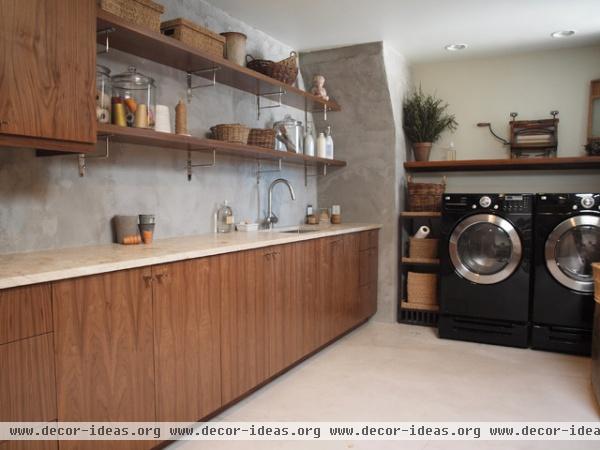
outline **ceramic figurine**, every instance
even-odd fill
[[[311,93],[327,101],[329,97],[325,88],[324,87],[325,81],[325,77],[321,75],[315,75],[313,78],[313,86],[311,90]]]

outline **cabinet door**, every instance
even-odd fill
[[[0,133],[5,134],[93,144],[96,140],[95,95],[95,2],[91,0],[2,0],[0,18]]]
[[[247,251],[227,254],[219,256],[221,308],[221,368],[222,402],[226,404],[247,392],[268,378],[268,350],[266,326],[267,322],[263,284],[263,278],[260,274],[256,260],[264,257],[261,251]]]
[[[56,282],[53,286],[54,325],[55,333],[58,421],[155,421],[155,409],[151,269],[142,268]],[[100,441],[61,441],[60,449],[105,449],[107,444]],[[143,441],[112,441],[110,449],[148,449],[148,443]]]
[[[218,258],[209,257],[153,267],[156,377],[156,395],[157,417],[158,421],[197,421],[221,407],[220,354],[220,316],[219,273]]]
[[[19,287],[11,289],[0,290],[0,345],[10,342],[43,334],[52,331],[51,290],[51,284],[39,284],[31,286]]]
[[[302,357],[319,348],[321,344],[320,337],[320,301],[318,288],[319,284],[319,273],[318,269],[319,253],[319,240],[314,239],[302,242],[297,244],[296,261],[296,290],[302,312],[301,320],[302,324],[301,342],[302,348]]]
[[[343,273],[344,277],[343,306],[343,311],[342,330],[339,332],[344,332],[358,324],[362,319],[360,300],[360,290],[359,281],[360,277],[359,258],[360,254],[359,250],[360,238],[359,234],[346,234],[343,240],[344,247],[343,262],[344,269]]]
[[[344,328],[344,308],[345,278],[344,273],[345,269],[344,262],[344,240],[343,235],[319,240],[319,298],[320,336],[321,345],[326,343],[337,337]]]

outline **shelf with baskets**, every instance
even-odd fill
[[[440,263],[439,254],[440,214],[442,195],[445,188],[445,181],[439,184],[429,183],[414,183],[410,177],[408,183],[408,210],[401,213],[401,235],[400,282],[398,321],[402,323],[437,327],[439,307],[437,288],[439,267]],[[416,231],[422,231],[424,237],[415,237]]]
[[[196,151],[204,152],[213,151],[217,154],[224,154],[233,156],[263,160],[280,161],[311,166],[342,167],[346,166],[346,161],[318,158],[295,153],[275,150],[261,147],[190,136],[159,132],[149,129],[122,127],[110,124],[98,124],[98,138],[107,138],[112,142],[118,142],[159,147],[177,150]]]
[[[255,95],[259,98],[263,96],[277,96],[282,104],[310,112],[341,111],[340,105],[332,100],[324,100],[310,93],[234,63],[224,58],[194,48],[168,36],[131,23],[115,15],[97,8],[97,19],[98,43],[109,48],[113,48],[137,56],[192,74],[214,81]]]

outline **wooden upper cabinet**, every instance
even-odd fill
[[[218,257],[208,257],[153,267],[154,325],[157,421],[197,421],[218,409],[221,405],[220,325],[219,263]]]
[[[0,146],[23,146],[68,151],[88,151],[96,141],[95,94],[96,25],[94,0],[2,0],[0,14]]]
[[[58,417],[58,421],[155,421],[154,354],[151,268],[147,267],[61,281],[53,283],[53,312],[54,316]],[[104,441],[64,441],[60,443],[60,449],[107,449]],[[148,449],[148,443],[143,441],[115,441],[110,444],[111,450],[120,449]]]

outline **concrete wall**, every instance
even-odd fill
[[[88,160],[88,176],[79,179],[76,156],[36,158],[33,151],[24,149],[0,150],[0,253],[86,245],[111,242],[110,218],[116,214],[156,213],[158,223],[156,233],[158,238],[180,235],[210,232],[213,228],[212,216],[217,204],[226,198],[230,201],[237,219],[257,220],[264,217],[266,206],[266,190],[272,179],[282,176],[291,180],[298,198],[293,203],[284,189],[278,189],[274,196],[274,206],[282,224],[296,224],[303,221],[306,203],[316,203],[316,180],[310,177],[308,188],[304,184],[303,166],[285,165],[282,173],[266,174],[257,186],[255,161],[217,156],[217,168],[196,169],[192,181],[187,181],[185,168],[186,154],[182,152],[128,145],[112,144],[110,160]],[[225,86],[197,90],[188,111],[190,133],[203,136],[213,124],[243,122],[252,126],[269,126],[288,112],[304,122],[303,111],[284,108],[264,110],[260,122],[256,117],[255,97]],[[184,16],[218,32],[230,30],[242,31],[249,36],[248,52],[260,57],[279,59],[286,58],[291,50],[288,46],[241,22],[203,1],[170,0],[161,2],[167,7],[164,19]],[[112,50],[108,55],[99,56],[98,62],[111,68],[114,73],[120,73],[133,63],[140,72],[155,78],[158,84],[158,103],[174,106],[180,97],[185,97],[185,73]],[[197,162],[210,159],[209,155],[196,154]]]
[[[392,58],[389,67],[384,56],[384,45],[380,42],[301,54],[301,67],[306,81],[319,72],[327,77],[326,87],[331,97],[339,101],[343,109],[342,113],[329,115],[327,124],[320,115],[314,114],[317,130],[322,131],[326,125],[332,125],[336,157],[348,161],[348,167],[331,173],[326,177],[318,179],[318,206],[325,207],[340,203],[344,222],[376,222],[384,224],[380,234],[379,277],[379,299],[377,320],[395,321],[397,306],[398,232],[399,183],[397,162],[401,144],[398,134],[398,104],[405,71],[401,57]],[[392,86],[389,80],[397,80]]]
[[[452,140],[455,144],[458,159],[503,158],[508,156],[507,148],[491,136],[487,129],[475,127],[477,122],[491,122],[497,133],[504,137],[508,137],[509,112],[519,112],[519,120],[549,118],[549,110],[560,110],[559,137],[559,156],[579,156],[584,154],[588,113],[589,81],[600,77],[600,47],[590,47],[525,53],[511,56],[415,65],[412,69],[412,86],[421,86],[425,92],[434,93],[449,103],[451,112],[455,114],[460,128],[454,133],[444,133],[432,151],[432,159],[445,159],[445,150]],[[449,174],[448,190],[455,192],[505,192],[510,191],[533,192],[567,192],[600,191],[600,179],[595,172],[540,172],[530,173],[517,172],[513,173]],[[422,179],[439,179],[439,176],[418,176]]]

